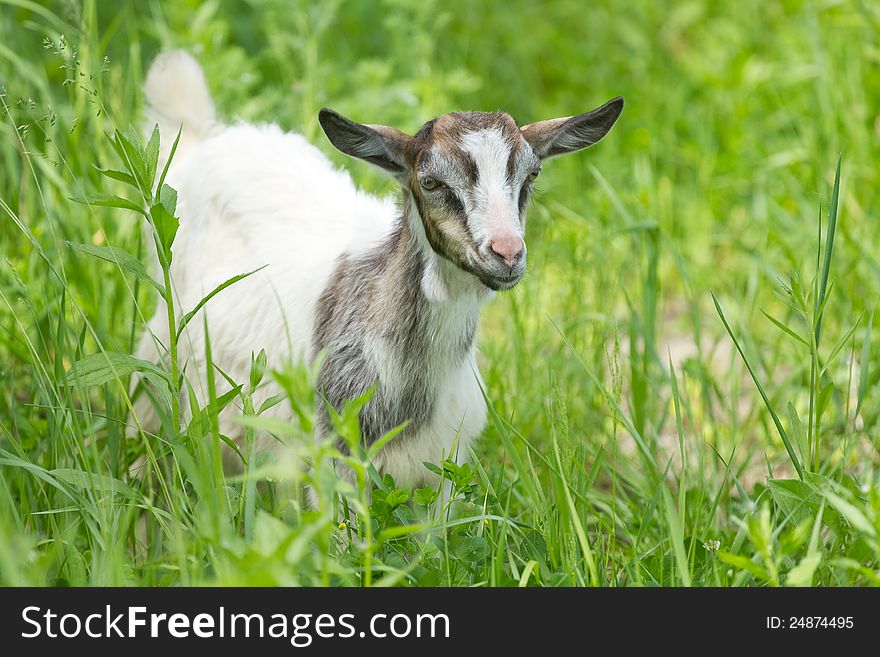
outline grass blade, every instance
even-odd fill
[[[743,360],[751,377],[755,384],[768,410],[787,451],[797,471],[800,478],[804,479],[804,470],[787,434],[783,426],[755,372],[729,325],[718,300],[714,292],[710,292],[713,302],[727,332],[733,341],[736,348]]]
[[[662,492],[666,514],[667,526],[672,544],[675,561],[683,586],[687,587],[691,587],[691,578],[689,568],[689,564],[684,545],[683,533],[678,514],[674,506],[671,495],[667,487],[663,485]]]
[[[234,276],[215,287],[211,292],[201,299],[194,309],[184,315],[179,322],[176,333],[180,334],[189,322],[208,301],[220,292],[233,284],[258,272],[266,267],[267,265],[246,273]]]
[[[810,348],[809,342],[785,325],[782,322],[761,309],[762,314],[767,318],[782,331],[808,348]]]
[[[819,285],[818,306],[821,310],[816,319],[816,343],[818,346],[820,339],[822,318],[824,314],[824,306],[829,274],[837,222],[841,165],[842,157],[838,157],[829,213],[829,222]]]
[[[855,414],[859,415],[867,391],[870,374],[870,343],[874,313],[874,309],[872,309],[869,316],[863,339],[860,362],[859,364],[860,368],[859,383],[857,395],[857,404]]]

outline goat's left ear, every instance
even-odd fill
[[[322,108],[318,114],[319,123],[330,141],[337,149],[348,155],[362,159],[396,175],[402,174],[406,170],[405,147],[412,140],[410,136],[394,128],[380,125],[366,125],[357,123],[328,108]]]
[[[624,103],[621,96],[607,102],[599,108],[576,116],[545,120],[523,126],[521,130],[523,136],[538,157],[543,159],[583,149],[597,142],[607,134],[621,113]]]

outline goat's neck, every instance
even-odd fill
[[[402,205],[403,212],[387,242],[381,248],[387,255],[387,262],[376,282],[370,302],[374,319],[380,320],[380,334],[402,349],[413,348],[417,352],[402,355],[408,362],[420,355],[432,360],[441,359],[451,365],[462,360],[471,348],[481,305],[493,294],[473,276],[461,270],[433,250],[427,240],[420,216],[406,193]]]
[[[428,244],[420,219],[408,206],[405,198],[402,215],[385,242],[358,256],[344,256],[317,304],[314,337],[314,354],[323,351],[325,356],[319,379],[321,393],[336,409],[378,382],[375,395],[360,412],[361,430],[368,443],[405,422],[409,422],[407,432],[415,431],[433,416],[439,393],[457,371],[466,366],[473,352],[474,337],[481,303],[491,295],[475,277],[459,270],[435,253]],[[320,416],[323,430],[328,431],[329,421],[325,413]]]

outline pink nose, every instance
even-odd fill
[[[508,266],[512,268],[522,253],[524,248],[524,243],[521,237],[514,234],[510,234],[495,238],[490,241],[488,245],[491,250],[505,261]]]

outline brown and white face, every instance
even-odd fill
[[[358,124],[325,107],[319,114],[320,124],[334,146],[344,153],[367,161],[389,172],[400,182],[418,214],[428,242],[434,251],[494,290],[508,290],[518,283],[526,268],[525,224],[527,208],[533,185],[544,159],[586,148],[604,137],[616,121],[623,107],[623,99],[618,97],[592,111],[575,116],[542,121],[521,127],[506,113],[467,112],[446,114],[427,122],[414,137],[387,126]]]

